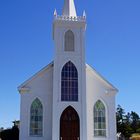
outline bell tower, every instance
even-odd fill
[[[57,14],[56,10],[54,11],[53,32],[53,37],[55,48],[54,62],[53,83],[53,109],[52,113],[53,117],[52,124],[52,140],[66,140],[70,139],[81,140],[87,140],[87,122],[86,111],[87,113],[86,106],[86,84],[85,61],[85,42],[86,20],[86,15],[84,11],[82,16],[77,16],[76,8],[75,7],[74,0],[65,0],[63,8],[62,15]],[[64,122],[68,122],[67,126]],[[67,128],[69,124],[70,128]],[[76,126],[76,129],[73,127]]]

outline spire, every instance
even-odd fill
[[[84,9],[83,13],[83,17],[86,18],[86,13]]]
[[[55,8],[54,12],[54,16],[57,16],[57,12]]]
[[[62,15],[65,16],[73,17],[77,17],[76,11],[75,7],[74,0],[65,0],[64,3],[63,11]]]

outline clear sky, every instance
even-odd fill
[[[140,114],[140,0],[75,0],[78,15],[82,15],[84,9],[87,14],[86,50],[86,62],[92,66],[109,81],[119,89],[116,100],[116,105],[119,104],[127,111],[135,111]],[[12,125],[11,121],[19,118],[20,95],[18,94],[17,87],[28,78],[52,61],[54,56],[54,46],[52,38],[52,30],[53,12],[56,7],[58,13],[61,14],[64,1],[65,0],[0,0],[0,126],[8,127]]]

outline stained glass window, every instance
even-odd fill
[[[61,101],[78,101],[78,73],[76,68],[74,64],[70,61],[66,63],[63,68],[61,74]]]
[[[104,136],[102,137],[106,136],[106,112],[104,104],[99,100],[98,100],[94,106],[94,136]]]
[[[33,136],[42,136],[43,124],[43,107],[39,99],[37,98],[32,102],[30,110],[30,135]]]
[[[72,31],[70,30],[68,30],[65,34],[65,49],[63,50],[68,51],[74,51],[74,35]]]

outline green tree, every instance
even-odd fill
[[[117,124],[117,132],[121,132],[122,134],[124,121],[125,114],[124,109],[119,105],[118,105],[116,114]]]
[[[15,124],[13,127],[5,130],[1,131],[0,136],[1,139],[4,140],[19,140],[19,130],[17,126]]]
[[[118,105],[116,114],[117,124],[117,132],[121,132],[122,135],[125,136],[126,139],[130,139],[129,138],[132,134],[140,131],[140,119],[137,113],[133,112],[133,110],[130,114],[129,112],[126,114],[123,108],[119,105]]]
[[[133,129],[133,133],[137,133],[137,129],[138,131],[140,127],[140,119],[139,115],[135,112],[132,111],[131,114],[131,128]]]

